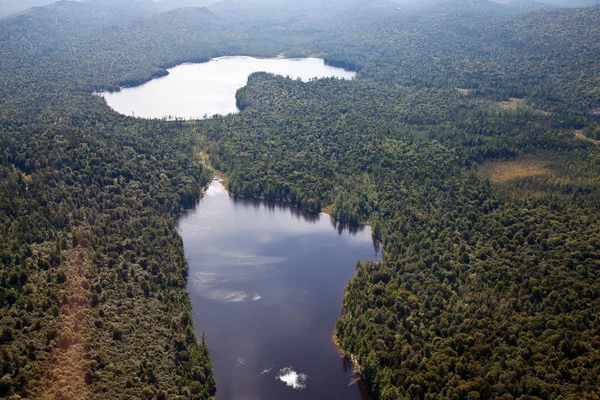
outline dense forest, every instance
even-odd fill
[[[546,115],[525,110],[500,114],[487,103],[474,103],[446,90],[389,87],[375,83],[322,80],[306,83],[256,73],[237,95],[242,114],[206,122],[202,135],[217,167],[229,174],[229,189],[236,195],[292,202],[302,209],[317,210],[327,205],[334,217],[353,224],[368,220],[387,250],[382,263],[359,265],[344,302],[344,313],[335,330],[342,347],[356,356],[371,392],[379,398],[495,398],[507,395],[517,398],[527,395],[548,398],[571,395],[594,399],[598,389],[598,269],[600,228],[598,218],[600,157],[596,145],[576,138]],[[495,188],[475,175],[476,166],[491,159],[543,160],[551,173],[529,177]]]
[[[70,100],[31,122],[20,125],[3,124],[2,137],[2,272],[0,276],[0,299],[3,305],[1,338],[3,378],[0,387],[2,397],[15,393],[27,398],[89,398],[92,391],[104,398],[152,396],[165,399],[167,395],[208,398],[214,385],[207,347],[196,340],[191,317],[191,307],[185,291],[186,264],[181,241],[174,227],[174,219],[184,207],[192,205],[211,176],[194,157],[191,135],[176,126],[117,118],[111,113],[103,113],[99,98],[78,98],[77,109],[69,109]]]
[[[211,398],[215,394],[208,339],[196,337],[186,288],[187,266],[175,224],[180,211],[196,202],[213,173],[198,155],[208,154],[212,166],[228,176],[228,189],[236,196],[286,202],[308,211],[328,210],[334,219],[352,224],[369,223],[386,252],[380,263],[358,263],[354,278],[349,283],[335,332],[336,341],[361,371],[368,391],[377,399],[600,398],[600,155],[596,139],[600,141],[600,8],[558,9],[532,2],[505,5],[479,0],[452,0],[417,8],[381,1],[332,2],[326,9],[310,1],[299,4],[225,2],[206,8],[169,9],[179,6],[127,0],[91,0],[82,2],[63,1],[0,19],[0,364],[0,397],[61,399],[114,398]],[[240,113],[198,121],[147,120],[118,115],[92,92],[135,85],[166,74],[169,66],[224,55],[278,56],[315,55],[359,73],[354,80],[323,79],[304,82],[255,72],[236,96]]]

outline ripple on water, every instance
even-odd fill
[[[269,367],[264,369],[265,370],[261,371],[260,375],[262,375],[269,374],[271,371],[275,366],[276,365],[273,365]]]
[[[188,278],[188,283],[194,287],[196,293],[203,297],[216,302],[225,303],[239,303],[249,301],[257,301],[263,297],[257,292],[250,293],[242,290],[234,290],[221,287],[220,285],[226,284],[231,281],[235,281],[237,277],[230,273],[220,273],[209,271],[197,271]]]

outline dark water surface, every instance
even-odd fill
[[[214,181],[195,209],[186,212],[180,219],[178,229],[183,238],[185,253],[189,263],[188,289],[193,306],[195,327],[198,334],[205,330],[214,366],[218,400],[341,399],[366,399],[351,369],[344,361],[330,339],[340,312],[343,290],[352,276],[357,260],[378,260],[378,250],[368,227],[350,230],[334,226],[327,215],[307,214],[286,206],[231,198],[219,182]]]

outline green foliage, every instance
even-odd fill
[[[52,387],[52,378],[69,373],[70,365],[54,365],[52,375],[43,369],[82,340],[80,357],[85,361],[85,389],[102,397],[134,396],[149,387],[173,389],[182,396],[193,390],[199,398],[209,398],[214,390],[210,359],[205,344],[197,344],[190,316],[191,308],[185,289],[186,262],[173,219],[185,208],[193,204],[211,175],[194,157],[195,147],[188,128],[180,124],[122,118],[106,110],[100,98],[77,98],[66,100],[56,112],[24,125],[4,130],[0,135],[4,149],[1,171],[3,178],[2,228],[0,289],[3,311],[1,336],[3,375],[11,378],[12,385],[2,387],[6,394],[16,393],[26,397],[36,397]],[[83,251],[76,260],[77,271],[71,267],[71,255],[74,250]],[[74,312],[80,316],[71,324],[70,316]]]
[[[211,398],[215,384],[206,339],[196,340],[186,288],[187,265],[174,223],[181,210],[195,202],[211,174],[194,155],[199,144],[217,168],[228,174],[230,190],[238,196],[288,202],[309,211],[330,210],[335,219],[353,224],[369,222],[386,251],[381,263],[358,263],[356,275],[349,285],[336,333],[343,348],[358,357],[368,390],[378,398],[598,398],[600,356],[598,219],[600,162],[597,144],[573,138],[573,129],[583,129],[588,138],[598,139],[600,9],[549,10],[521,15],[521,9],[474,0],[467,2],[450,1],[435,10],[404,12],[384,2],[352,10],[336,4],[323,12],[305,5],[298,12],[237,9],[226,2],[213,9],[176,10],[161,14],[144,2],[63,2],[0,20],[0,366],[0,397]],[[185,61],[203,61],[218,55],[272,56],[284,52],[287,56],[320,54],[331,64],[358,70],[358,80],[325,79],[306,83],[258,73],[236,95],[241,114],[190,123],[129,118],[113,114],[93,91],[137,84],[166,73],[166,68]],[[477,178],[472,169],[486,160],[503,160],[526,156],[548,160],[551,173],[496,186]],[[522,109],[504,109],[496,103],[519,96]]]
[[[336,219],[351,223],[370,221],[387,251],[381,263],[358,264],[356,276],[349,285],[335,333],[344,349],[357,356],[369,391],[379,398],[496,398],[505,395],[517,398],[526,394],[544,399],[570,395],[588,397],[597,395],[599,352],[590,342],[598,342],[598,325],[594,310],[598,310],[599,220],[598,152],[594,145],[578,141],[561,129],[551,117],[522,111],[499,115],[484,103],[463,98],[451,90],[393,88],[381,83],[328,79],[304,83],[258,72],[238,94],[242,114],[202,122],[198,129],[215,166],[229,176],[229,190],[240,196],[286,201],[309,211],[326,204]],[[557,157],[550,175],[511,182],[498,191],[465,168],[490,158],[509,158],[525,155],[547,157]],[[513,195],[522,191],[542,192],[541,197]]]

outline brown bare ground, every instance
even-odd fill
[[[68,284],[62,295],[68,298],[68,305],[63,306],[62,314],[60,318],[59,346],[54,349],[50,359],[51,365],[45,380],[40,386],[46,389],[38,398],[45,400],[86,400],[91,398],[85,379],[84,339],[88,321],[88,292],[85,288],[85,275],[91,263],[91,250],[79,247],[74,249],[62,252]]]
[[[579,139],[594,143],[594,144],[599,145],[600,145],[600,140],[596,140],[589,138],[588,137],[584,135],[582,130],[576,130],[575,132],[574,130],[574,135]]]
[[[486,162],[479,167],[478,174],[482,179],[488,179],[495,183],[502,183],[519,178],[541,175],[543,175],[551,172],[546,162],[540,160],[526,159],[519,159],[521,160],[505,161],[500,161]]]

